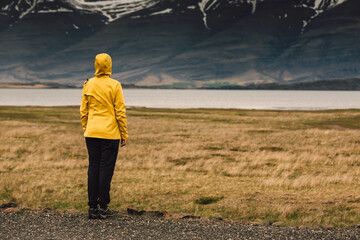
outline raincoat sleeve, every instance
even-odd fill
[[[125,103],[122,89],[121,84],[118,84],[116,88],[115,101],[115,113],[116,119],[118,123],[119,128],[121,135],[121,139],[125,139],[124,140],[128,138],[127,124],[126,111]]]
[[[81,107],[80,106],[81,122],[84,133],[86,130],[86,128],[88,120],[88,112],[89,114],[88,105],[88,100],[86,95],[85,94],[85,89],[86,85],[84,85],[82,94]]]

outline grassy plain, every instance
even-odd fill
[[[128,110],[129,141],[127,146],[120,149],[111,191],[112,200],[111,208],[118,209],[131,205],[140,209],[166,210],[170,212],[187,212],[204,217],[219,217],[257,222],[280,221],[287,225],[308,225],[319,224],[335,226],[345,226],[360,223],[360,110],[308,111],[203,110],[199,109],[187,110],[132,108]],[[23,206],[87,210],[87,154],[79,119],[78,107],[0,107],[0,202],[14,201]]]

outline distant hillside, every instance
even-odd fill
[[[360,79],[348,79],[344,80],[324,80],[308,82],[283,83],[256,84],[251,84],[244,86],[240,86],[236,85],[232,86],[225,86],[216,88],[215,89],[234,89],[255,90],[356,90],[360,91]],[[204,87],[210,89],[214,89],[214,88],[210,87]]]
[[[231,88],[239,86],[272,86],[292,82],[305,82],[332,79],[351,79],[360,77],[360,0],[354,0],[200,0],[133,0],[124,1],[118,0],[96,1],[64,0],[51,1],[43,0],[3,0],[0,4],[0,83],[55,83],[63,85],[81,86],[85,79],[92,77],[94,56],[101,52],[107,52],[114,58],[113,77],[128,85],[148,87],[201,88]],[[341,88],[343,84],[324,81],[323,89],[332,88],[336,85]]]

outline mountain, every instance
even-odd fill
[[[113,58],[113,77],[124,83],[141,86],[190,87],[217,87],[243,85],[258,83],[281,83],[355,78],[360,76],[360,44],[358,40],[360,32],[360,1],[356,0],[97,0],[1,0],[0,8],[0,82],[7,83],[59,83],[80,86],[86,78],[92,77],[94,56],[101,52],[108,52]]]

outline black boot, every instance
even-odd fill
[[[105,219],[114,215],[115,213],[116,212],[111,210],[107,207],[105,208],[100,208],[98,212],[98,215],[99,219]]]
[[[99,218],[98,213],[99,215],[98,211],[99,212],[97,208],[90,208],[88,212],[89,216],[87,217],[90,219],[97,219]]]

